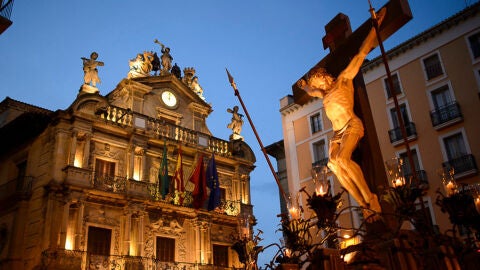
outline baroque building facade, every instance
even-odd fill
[[[250,234],[255,221],[250,195],[250,173],[254,170],[255,157],[250,147],[241,138],[222,140],[212,135],[205,121],[212,109],[203,96],[193,68],[185,68],[183,77],[177,65],[168,69],[146,63],[157,55],[145,53],[130,62],[130,73],[108,95],[101,95],[95,85],[91,74],[85,76],[85,83],[68,109],[52,111],[6,97],[0,104],[0,269],[164,269],[173,267],[177,269],[229,269],[242,267],[238,254],[230,247],[240,237]],[[214,158],[218,180],[220,199],[213,209],[207,206],[209,189],[195,181],[195,169],[204,174],[200,161],[206,164]],[[183,168],[181,197],[174,197],[179,185],[173,181],[179,168]],[[197,186],[206,191],[198,207],[192,206]],[[169,184],[161,183],[160,174],[167,172]],[[100,65],[94,56],[88,64]],[[162,194],[166,184],[169,189],[168,194]]]

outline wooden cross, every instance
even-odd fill
[[[358,148],[354,153],[352,158],[359,164],[369,185],[371,190],[376,193],[379,185],[388,185],[385,173],[384,166],[379,166],[383,161],[374,124],[362,74],[359,72],[354,80],[354,96],[355,100],[354,107],[355,114],[357,114],[362,121],[365,129],[365,134],[359,144]],[[335,77],[349,64],[350,60],[358,51],[361,44],[373,26],[371,18],[367,20],[358,28],[352,33],[348,16],[340,13],[325,26],[326,34],[323,40],[324,49],[329,48],[330,53],[301,77],[306,80],[306,75],[320,68],[326,69],[329,73]],[[409,21],[412,17],[411,11],[407,0],[391,0],[380,9],[386,9],[385,17],[379,29],[381,39],[385,40]],[[294,101],[301,106],[313,98],[295,84],[292,86]]]

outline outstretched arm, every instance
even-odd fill
[[[343,70],[339,76],[339,78],[352,79],[356,76],[364,60],[368,54],[372,49],[378,45],[376,31],[374,27],[372,27],[359,49],[358,53],[354,56],[347,67]],[[383,7],[377,15],[377,22],[379,26],[380,26],[384,18],[387,10]]]

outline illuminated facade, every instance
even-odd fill
[[[432,218],[433,224],[443,232],[452,226],[447,217],[435,203],[437,188],[444,188],[437,170],[443,167],[455,169],[455,177],[460,185],[480,184],[477,161],[480,154],[480,130],[477,119],[480,114],[479,98],[480,94],[480,27],[479,4],[477,3],[393,49],[388,52],[394,83],[400,92],[398,96],[403,115],[407,118],[406,124],[417,173],[423,187],[429,190],[424,199],[425,205]],[[310,169],[316,165],[326,165],[328,161],[328,143],[333,134],[330,121],[326,118],[322,100],[317,98],[312,98],[304,105],[296,104],[292,95],[288,95],[280,100],[288,188],[291,194],[297,194],[303,187],[310,195],[315,191]],[[405,158],[405,150],[399,128],[393,110],[393,103],[386,90],[386,75],[382,60],[379,56],[375,60],[365,62],[362,69],[380,147],[385,161],[395,156]],[[340,227],[359,227],[363,218],[355,211],[346,211],[337,219]],[[330,171],[329,177],[333,195],[341,191],[341,185]],[[347,194],[342,194],[343,208],[358,204]],[[309,216],[305,193],[299,193],[300,203],[306,211],[305,215]],[[339,231],[340,236],[350,233]],[[413,228],[407,225],[405,229]]]
[[[436,192],[439,188],[445,194],[440,176],[437,172],[443,168],[454,168],[456,182],[460,185],[480,184],[478,173],[478,161],[480,157],[480,129],[478,123],[480,112],[480,6],[478,2],[464,10],[401,44],[387,52],[394,88],[405,125],[416,173],[421,185],[429,190],[424,200],[434,224],[443,232],[452,228],[448,218],[435,203],[437,196]],[[395,113],[393,100],[387,92],[386,73],[381,58],[376,58],[362,66],[362,70],[376,128],[383,159],[387,160],[393,157],[400,157],[406,161],[406,175],[412,175],[406,156],[406,150]]]
[[[161,75],[145,74],[124,79],[107,96],[100,95],[94,87],[84,84],[72,104],[65,110],[51,111],[17,101],[7,97],[0,105],[0,269],[164,269],[170,267],[181,269],[229,269],[242,267],[237,254],[230,247],[240,235],[250,234],[255,220],[250,195],[250,174],[254,168],[255,157],[249,146],[242,140],[224,140],[214,137],[206,125],[206,119],[212,111],[211,105],[206,102],[198,85],[193,88],[186,77],[194,74],[194,68],[185,68],[183,77],[176,71],[162,70]],[[198,210],[191,206],[195,184],[189,180],[201,155],[206,167],[214,154],[220,187],[220,204],[212,211],[207,211],[208,197]],[[168,178],[170,183],[178,169],[178,159],[181,152],[185,193],[181,201],[172,198],[175,183],[169,185],[169,193],[164,197],[160,191],[159,173],[163,160],[168,161]]]

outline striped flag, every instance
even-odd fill
[[[178,154],[177,163],[174,176],[173,179],[173,183],[175,194],[175,203],[182,205],[183,203],[185,188],[183,175],[183,171],[182,156],[181,146],[179,146]]]

